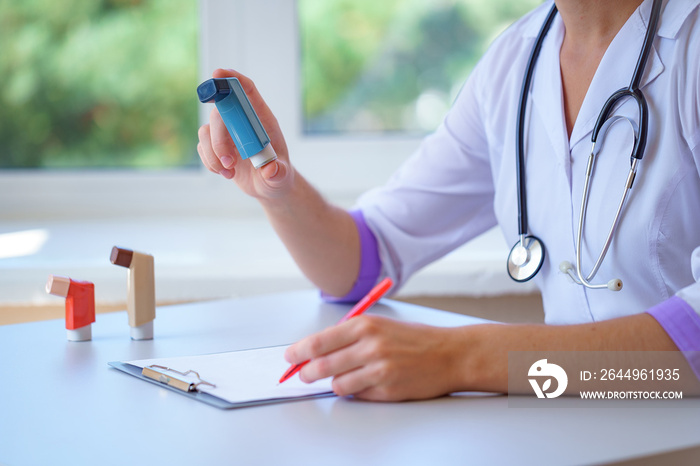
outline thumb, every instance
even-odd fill
[[[265,183],[272,189],[278,190],[288,183],[291,175],[291,171],[288,163],[279,159],[273,161],[260,168],[260,173]]]

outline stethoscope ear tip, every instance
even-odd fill
[[[574,268],[572,264],[568,261],[562,261],[559,266],[560,272],[566,274],[573,282],[577,284],[582,285],[588,288],[598,288],[598,289],[607,287],[610,291],[620,291],[624,285],[620,279],[613,279],[609,281],[606,285],[592,285],[586,281],[583,281],[576,276]]]
[[[568,274],[569,270],[573,269],[573,268],[572,264],[568,261],[562,261],[559,266],[559,270],[563,273]]]
[[[619,279],[611,279],[607,284],[607,288],[612,291],[619,291],[622,289],[623,285],[622,281]]]

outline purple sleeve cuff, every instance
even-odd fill
[[[686,301],[676,296],[674,296],[669,299],[656,305],[647,311],[651,316],[655,318],[682,353],[696,375],[700,380],[700,317]]]
[[[361,209],[349,212],[353,219],[359,234],[361,253],[359,274],[353,287],[345,296],[339,297],[334,297],[321,292],[321,298],[328,302],[345,303],[356,302],[363,298],[372,288],[376,284],[381,272],[381,262],[379,256],[377,241],[375,236],[368,227]]]

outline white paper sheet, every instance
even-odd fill
[[[310,384],[303,383],[297,374],[282,384],[278,384],[278,380],[290,366],[284,359],[283,355],[287,346],[278,346],[265,348],[187,357],[164,358],[129,361],[127,363],[141,368],[153,365],[164,366],[182,372],[190,370],[197,371],[202,380],[215,384],[215,388],[203,384],[198,386],[198,390],[212,395],[232,403],[242,403],[254,401],[299,397],[332,392],[330,377]],[[191,381],[197,381],[194,375],[187,377],[179,377]],[[163,372],[170,375],[173,373]]]

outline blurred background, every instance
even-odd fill
[[[0,64],[3,85],[0,94],[0,168],[46,168],[125,167],[154,169],[177,166],[199,167],[195,149],[199,107],[193,91],[197,84],[200,23],[198,2],[191,0],[125,0],[79,1],[26,0],[0,3],[0,42],[4,44]],[[297,0],[296,11],[299,31],[298,54],[300,62],[303,129],[306,134],[377,134],[397,132],[422,135],[438,126],[470,71],[497,33],[540,2],[533,0]]]
[[[0,158],[0,309],[32,317],[29,306],[53,305],[42,289],[48,273],[96,281],[98,301],[121,307],[125,277],[105,260],[114,244],[155,253],[159,303],[175,302],[311,287],[293,265],[253,201],[242,197],[234,187],[203,169],[196,152],[198,126],[207,121],[210,108],[197,102],[195,88],[217,67],[234,68],[253,78],[278,119],[288,141],[293,162],[330,200],[348,208],[360,193],[381,183],[407,158],[423,136],[437,127],[488,44],[515,20],[540,4],[540,0],[122,0],[0,1]],[[417,275],[402,292],[403,296],[448,298],[533,292],[531,287],[514,288],[505,275],[506,246],[495,229],[473,246],[456,252]],[[242,242],[254,235],[260,249],[241,248]]]
[[[197,81],[198,29],[198,3],[190,0],[136,0],[74,1],[29,0],[20,2],[0,2],[0,41],[4,44],[0,62],[0,75],[4,84],[0,93],[0,168],[143,167],[196,166],[193,151],[198,123],[197,108],[191,92]]]

